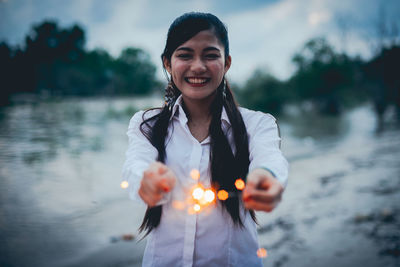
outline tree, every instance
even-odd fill
[[[118,58],[115,63],[115,79],[116,86],[118,89],[119,93],[126,94],[146,94],[152,91],[158,83],[155,78],[155,74],[156,70],[155,66],[151,63],[149,55],[141,49],[131,47],[123,50]]]
[[[357,100],[362,93],[357,88],[357,75],[361,61],[358,59],[352,59],[344,54],[337,54],[334,50],[324,38],[316,38],[307,42],[304,46],[301,51],[295,54],[292,59],[297,69],[290,81],[291,87],[295,92],[298,99],[312,101],[320,112],[334,115],[339,114],[341,109],[344,105],[349,104]]]
[[[248,107],[254,109],[275,114],[277,114],[281,112],[284,105],[287,101],[289,96],[284,83],[280,81],[271,75],[259,69],[258,68],[248,80],[245,85],[243,89],[239,92],[239,96],[243,105]]]

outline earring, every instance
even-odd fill
[[[226,99],[226,81],[224,77],[223,82],[223,86],[222,90],[223,98],[224,102]]]
[[[165,105],[168,106],[169,111],[172,111],[173,104],[175,100],[176,96],[175,91],[175,89],[173,85],[172,81],[169,81],[165,90]]]

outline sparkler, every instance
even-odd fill
[[[204,189],[202,185],[199,182],[193,189],[191,194],[192,198],[192,202],[195,204],[191,207],[189,207],[188,212],[192,215],[192,211],[197,212],[198,212],[203,208],[209,205],[213,202],[215,198],[215,194],[213,190],[211,189]]]
[[[238,197],[241,195],[236,192],[227,192],[226,190],[222,189],[217,192],[217,195],[211,188],[205,189],[203,185],[199,182],[200,176],[200,172],[196,169],[192,169],[190,172],[190,177],[194,180],[198,181],[196,186],[192,190],[191,195],[192,199],[185,202],[174,200],[172,203],[172,207],[178,210],[184,210],[187,205],[191,206],[187,209],[188,213],[193,214],[201,211],[205,207],[213,203],[217,196],[220,201],[224,201],[230,198],[234,197]],[[245,182],[240,178],[235,181],[235,187],[240,191],[245,188]],[[120,186],[123,190],[129,187],[129,182],[125,180],[121,182]]]
[[[265,258],[269,255],[267,255],[267,250],[264,248],[259,248],[257,251],[257,256],[260,258]]]
[[[186,211],[190,214],[194,214],[199,212],[205,207],[209,205],[214,201],[216,197],[215,192],[211,189],[206,189],[198,182],[196,186],[193,189],[191,194],[194,205],[190,206]],[[217,197],[220,201],[224,201],[232,197],[238,197],[241,195],[236,192],[228,192],[223,189],[217,191]],[[172,207],[178,210],[184,210],[186,206],[185,202],[174,200],[172,203]],[[244,180],[239,178],[235,182],[235,186],[237,190],[241,191],[245,188],[245,184]],[[259,258],[266,258],[268,255],[266,248],[260,248],[255,252]],[[196,169],[191,169],[190,175],[193,180],[199,181],[200,177],[200,172]],[[121,188],[125,189],[129,187],[129,182],[124,180],[120,183]]]

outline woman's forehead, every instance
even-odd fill
[[[183,48],[188,48],[193,50],[198,49],[205,49],[212,50],[211,47],[217,48],[219,50],[223,50],[223,46],[213,30],[205,30],[201,31],[184,43],[179,46],[178,46],[176,50],[180,50]]]

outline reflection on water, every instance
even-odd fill
[[[121,191],[119,186],[121,169],[127,144],[126,131],[129,119],[136,110],[159,105],[161,101],[157,99],[88,99],[90,100],[72,99],[64,101],[14,106],[0,111],[0,240],[0,266],[66,266],[78,262],[89,254],[99,251],[110,244],[110,237],[127,233],[135,233],[145,208],[128,201],[126,192]],[[338,146],[356,142],[361,138],[372,139],[375,121],[371,110],[366,106],[337,118],[297,113],[283,118],[279,122],[284,139],[283,150],[291,162],[321,153]],[[139,263],[141,254],[136,256]]]
[[[0,249],[1,253],[0,266],[16,265],[21,266],[62,266],[108,243],[109,236],[117,234],[124,229],[128,232],[134,231],[141,219],[131,212],[132,206],[125,193],[119,189],[120,172],[127,144],[125,134],[130,116],[138,109],[159,104],[159,99],[119,99],[110,101],[105,99],[88,100],[72,99],[66,101],[14,106],[3,109],[0,124]],[[121,221],[110,223],[115,217],[121,217]]]

